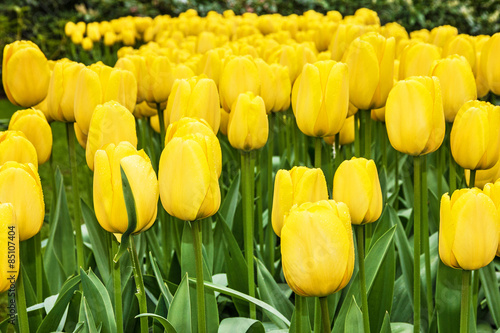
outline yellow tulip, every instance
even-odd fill
[[[495,94],[500,95],[500,65],[498,62],[498,56],[500,48],[500,33],[496,33],[483,45],[481,53],[480,66],[480,70],[482,77],[484,77],[487,83],[490,90]]]
[[[385,115],[388,136],[391,144],[398,151],[415,156],[423,155],[437,150],[443,141],[445,133],[445,121],[439,80],[435,77],[412,77],[398,82],[391,91],[387,100]]]
[[[335,201],[343,202],[348,206],[353,224],[359,225],[374,222],[380,217],[383,206],[382,194],[376,166],[373,160],[368,160],[364,158],[358,158],[354,157],[350,160],[346,160],[342,162],[335,173],[333,183],[333,197]]]
[[[453,122],[458,111],[465,102],[477,99],[477,90],[473,73],[471,68],[468,62],[463,56],[453,55],[435,62],[431,70],[431,75],[438,77],[440,82],[443,101],[443,105],[445,116],[447,122]]]
[[[87,141],[87,136],[79,127],[77,122],[74,123],[74,125],[75,135],[79,144],[84,150],[86,149]]]
[[[123,141],[127,141],[135,147],[137,146],[137,137],[136,133],[135,120],[130,111],[115,101],[110,101],[96,107],[90,123],[87,142],[86,153],[86,159],[88,167],[94,171],[94,156],[96,151],[100,149],[105,145],[111,143],[117,144]]]
[[[73,33],[75,31],[76,27],[75,23],[71,21],[67,21],[69,22],[66,22],[64,30],[67,37],[70,37]]]
[[[475,187],[482,188],[488,183],[495,183],[500,177],[500,158],[494,166],[488,169],[482,170],[477,170],[475,177]],[[467,186],[469,186],[470,178],[470,170],[466,169],[464,171]]]
[[[171,215],[186,221],[192,221],[205,218],[213,215],[218,211],[221,199],[218,179],[220,174],[218,169],[222,162],[216,152],[220,150],[219,142],[213,133],[209,125],[201,123],[194,125],[180,126],[176,131],[175,128],[179,126],[174,123],[169,126],[169,132],[166,136],[171,138],[166,145],[160,157],[159,170],[160,196],[163,207]],[[205,125],[204,133],[196,130]]]
[[[30,109],[16,111],[12,116],[9,123],[9,130],[22,131],[27,139],[32,143],[36,150],[36,154],[38,159],[38,165],[45,163],[50,157],[52,150],[52,145],[53,141],[51,128],[42,112],[32,108]]]
[[[76,45],[80,45],[82,43],[84,36],[83,38],[83,33],[77,30],[76,30],[72,33],[71,38],[72,43]]]
[[[298,295],[307,296],[323,297],[341,290],[349,283],[354,267],[354,250],[351,221],[348,207],[342,202],[337,203],[332,200],[324,200],[314,203],[308,202],[292,209],[287,217],[281,233],[281,249],[283,272],[286,280],[291,289]]]
[[[116,34],[112,31],[107,31],[104,35],[104,43],[106,46],[110,46],[114,45],[117,39],[117,38]]]
[[[269,130],[268,121],[264,101],[260,96],[256,96],[250,92],[240,94],[231,109],[229,116],[227,129],[229,142],[234,148],[246,151],[254,150],[262,148],[267,142]]]
[[[29,163],[33,164],[36,168],[38,165],[38,159],[36,150],[34,146],[28,139],[23,132],[16,130],[8,130],[0,133],[0,166],[8,161],[15,161],[21,163]]]
[[[443,50],[443,58],[455,54],[460,55],[466,58],[470,65],[475,76],[476,64],[476,53],[474,39],[473,41],[472,37],[464,34],[459,35],[452,38]]]
[[[495,205],[500,217],[500,180],[490,183],[486,184],[483,191],[493,202]],[[499,246],[498,246],[496,255],[499,256],[500,254],[500,244],[499,242]],[[500,241],[500,237],[499,236],[499,241]],[[499,227],[499,231],[500,233],[500,229]]]
[[[87,24],[87,35],[91,41],[96,42],[98,42],[101,38],[101,34],[100,29],[99,22],[93,22]]]
[[[0,166],[0,203],[11,203],[13,207],[16,220],[18,225],[19,239],[21,241],[27,240],[37,234],[40,230],[43,223],[45,212],[45,208],[42,189],[40,179],[36,167],[32,164],[23,164],[13,161],[9,161]]]
[[[356,39],[351,43],[344,56],[344,62],[349,66],[349,98],[352,104],[358,108],[363,110],[375,108],[379,108],[385,105],[387,97],[393,85],[393,77],[395,53],[395,41],[393,37],[385,38],[381,35],[375,32],[367,33]]]
[[[347,116],[349,105],[349,85],[348,66],[342,63],[333,61],[321,61],[314,64],[306,64],[303,69],[302,73],[296,83],[299,84],[295,104],[294,112],[299,129],[305,134],[309,136],[320,137],[334,135],[340,131]]]
[[[355,120],[355,116],[351,116],[347,118],[346,119],[339,133],[339,144],[342,145],[347,145],[353,143],[355,139],[355,126],[354,128]],[[334,145],[335,141],[335,136],[327,136],[329,137],[324,137],[325,142],[326,142],[330,145]],[[337,152],[335,153],[339,153],[341,152]]]
[[[476,78],[477,95],[479,99],[483,97],[489,92],[489,85],[484,75],[481,64],[481,56],[483,47],[490,38],[490,36],[484,35],[478,35],[480,36],[475,36],[474,41],[475,48],[476,54],[476,67],[474,71]]]
[[[125,141],[116,145],[111,143],[98,150],[95,155],[93,191],[95,212],[98,221],[103,228],[109,232],[123,234],[128,228],[129,223],[122,186],[121,167],[128,179],[135,203],[135,209],[137,216],[137,225],[133,233],[138,233],[149,229],[153,224],[156,218],[159,195],[159,187],[157,178],[149,158],[143,150],[137,151],[133,145]]]
[[[219,79],[221,74],[222,60],[221,60],[224,56],[226,51],[220,48],[216,49],[208,50],[198,62],[198,69],[199,73],[205,74],[208,78],[213,79],[217,86],[219,86]]]
[[[447,192],[441,197],[440,214],[439,245],[439,254],[443,263],[449,267],[470,270],[478,269],[487,265],[493,260],[497,251],[499,240],[499,230],[500,218],[494,203],[487,195],[477,188],[465,189],[455,191],[450,198]]]
[[[448,25],[444,25],[442,26],[436,27],[434,28],[430,31],[429,42],[441,48],[445,48],[450,41],[456,36],[458,35],[458,29],[455,27]]]
[[[48,110],[51,118],[61,122],[74,122],[75,120],[74,108],[76,87],[80,71],[86,67],[82,64],[64,59],[56,62],[52,74],[49,86],[49,90],[47,98]]]
[[[276,175],[274,189],[272,215],[272,223],[273,229],[280,238],[285,219],[293,205],[300,205],[306,202],[316,202],[322,200],[328,200],[328,192],[325,177],[321,169],[310,169],[306,167],[293,167],[290,171],[286,170],[279,170]]]
[[[239,95],[248,91],[252,92],[258,96],[261,90],[261,86],[258,69],[251,57],[247,56],[236,56],[234,57],[226,58],[221,75],[219,85],[219,92],[222,106],[226,111],[230,112],[233,105],[236,101]]]
[[[419,29],[421,30],[417,30],[410,32],[410,38],[413,40],[417,40],[421,41],[425,43],[429,43],[430,37],[430,31],[426,29]]]
[[[228,131],[229,113],[227,112],[222,108],[220,108],[220,112],[221,118],[219,130],[223,135],[227,136]]]
[[[289,75],[291,82],[294,82],[297,77],[300,73],[301,69],[300,65],[303,65],[303,62],[299,62],[297,57],[298,55],[296,50],[293,46],[289,45],[281,45],[281,47],[276,50],[273,54],[271,54],[268,60],[268,63],[277,63],[288,68]]]
[[[135,33],[136,33],[135,31],[130,29],[126,29],[121,32],[121,37],[124,45],[131,46],[133,46],[135,43],[135,37],[136,39]]]
[[[37,45],[29,41],[16,41],[16,42],[6,45],[3,52],[2,73],[3,86],[6,94],[10,102],[16,105],[24,107],[31,107],[43,101],[47,94],[50,78],[50,69],[46,58]]]
[[[216,135],[218,131],[220,122],[220,115],[219,96],[215,82],[211,79],[200,77],[193,77],[189,79],[176,80],[173,84],[171,94],[168,100],[166,110],[166,124],[172,123],[177,121],[184,117],[193,117],[203,119],[208,123]]]
[[[157,108],[153,108],[145,101],[142,102],[135,105],[134,113],[133,113],[136,118],[141,119],[145,117],[152,117],[156,115],[157,115]]]
[[[92,115],[96,106],[102,103],[102,88],[99,76],[96,72],[89,68],[83,68],[80,72],[78,76],[75,89],[74,110],[75,119],[78,126],[83,133],[87,134],[88,132]]]
[[[280,111],[288,109],[290,105],[291,84],[287,68],[278,64],[272,64],[270,65],[261,59],[255,59],[255,63],[257,66],[261,83],[261,96],[265,102],[266,110],[268,114],[272,111]]]
[[[345,53],[352,41],[366,33],[375,31],[374,27],[365,25],[357,24],[340,24],[335,32],[332,37],[329,48],[331,51],[331,59],[335,61],[341,61]]]
[[[441,59],[441,53],[438,47],[432,44],[424,43],[419,41],[417,42],[412,42],[402,51],[399,66],[399,74],[398,78],[402,80],[412,76],[427,76],[429,73],[434,61]]]
[[[8,203],[0,203],[0,241],[3,246],[0,250],[0,294],[12,288],[14,289],[15,284],[19,271],[20,256],[19,255],[19,232],[12,204]]]
[[[487,102],[477,101],[469,101],[460,108],[453,124],[450,138],[451,152],[456,162],[465,169],[478,170],[488,169],[494,166],[500,158],[500,130],[500,106],[496,106]]]
[[[84,37],[82,41],[82,48],[86,51],[91,51],[93,48],[93,41],[88,37]]]

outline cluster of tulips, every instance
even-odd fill
[[[432,284],[430,269],[426,154],[437,152],[438,196],[442,195],[444,166],[449,151],[449,191],[440,198],[439,255],[444,265],[463,270],[461,333],[473,325],[468,308],[477,309],[478,269],[490,264],[500,249],[500,106],[476,99],[500,92],[500,35],[468,37],[449,25],[409,33],[395,21],[382,26],[376,13],[364,8],[345,18],[338,12],[319,13],[310,11],[301,16],[262,15],[211,12],[202,19],[193,9],[176,17],[127,17],[107,22],[67,22],[65,32],[72,42],[89,51],[103,39],[105,46],[122,45],[113,68],[99,61],[88,66],[68,59],[48,61],[35,43],[17,40],[4,48],[2,79],[8,100],[24,109],[13,114],[7,131],[0,133],[0,182],[1,292],[11,287],[4,275],[20,266],[8,270],[8,227],[16,228],[16,244],[33,238],[38,257],[41,250],[40,234],[46,210],[37,166],[51,160],[52,144],[51,122],[66,122],[71,166],[77,268],[87,268],[82,237],[82,215],[76,158],[75,137],[84,150],[88,168],[93,171],[93,208],[100,227],[112,234],[113,276],[120,288],[120,256],[128,249],[130,253],[141,314],[148,313],[141,263],[133,239],[157,223],[159,233],[169,234],[174,218],[185,221],[191,233],[196,262],[197,330],[207,331],[202,234],[204,220],[216,214],[225,196],[223,155],[232,149],[240,153],[241,183],[246,292],[256,298],[255,249],[266,252],[267,268],[272,274],[282,266],[283,275],[295,295],[295,333],[310,330],[305,297],[316,297],[315,331],[331,332],[332,326],[327,297],[348,286],[356,266],[358,270],[364,333],[370,332],[365,265],[365,248],[373,235],[372,223],[379,219],[390,194],[397,209],[400,182],[398,152],[414,157],[413,259],[424,253],[428,310],[432,317]],[[375,143],[374,127],[385,145],[380,148],[383,168],[387,168],[386,135],[395,151],[395,187],[391,194],[381,184],[373,150]],[[413,286],[414,332],[421,332],[420,260],[415,258]],[[285,136],[289,167],[273,173],[276,137]],[[121,288],[114,294],[117,332],[123,332]],[[18,324],[21,332],[29,332],[25,301],[18,300]],[[458,189],[456,163],[465,170],[470,189]],[[263,158],[267,160],[267,194],[262,192]],[[314,138],[314,163],[309,163],[308,137]],[[262,197],[267,198],[267,227],[263,224]],[[248,317],[257,319],[256,303],[250,303]],[[148,318],[140,318],[141,332],[148,332]],[[24,297],[21,274],[17,284],[19,298]],[[166,244],[161,244],[167,261],[173,258]],[[334,177],[329,196],[327,182],[325,173]],[[325,162],[325,145],[335,153]],[[41,280],[34,290],[42,302]],[[277,240],[282,256],[274,258]],[[217,223],[225,223],[223,215],[217,214]],[[260,151],[267,145],[267,157]],[[341,161],[346,154],[354,157]]]

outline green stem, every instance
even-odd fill
[[[322,138],[318,137],[316,137],[315,140],[315,168],[317,168],[321,169],[321,151],[322,141],[321,143]]]
[[[361,110],[357,112],[362,112],[364,119],[364,134],[363,132],[364,138],[364,157],[368,159],[371,159],[371,122],[372,124],[370,110]]]
[[[254,237],[253,233],[254,229],[253,222],[253,211],[254,207],[253,202],[254,198],[252,188],[254,169],[254,159],[251,152],[247,153],[243,151],[241,155],[243,180],[242,186],[243,202],[243,208],[244,240],[245,256],[247,264],[248,283],[249,293],[250,296],[255,297],[254,266],[254,262],[253,241]],[[250,319],[256,319],[256,309],[255,304],[250,303]]]
[[[361,141],[360,134],[361,128],[360,115],[360,111],[359,111],[354,115],[355,117],[355,122],[354,126],[355,130],[355,143],[354,141],[355,149],[355,156],[357,157],[361,157]]]
[[[442,145],[438,150],[438,154],[437,159],[438,157],[437,166],[437,195],[439,200],[440,200],[442,193],[442,177],[444,170],[445,153],[445,149]]]
[[[147,313],[147,302],[143,278],[140,264],[138,258],[134,243],[133,237],[134,236],[130,237],[130,241],[128,249],[132,261],[132,265],[136,287],[136,296],[138,300],[139,304],[139,312],[142,314]],[[141,317],[140,320],[141,333],[148,333],[149,330],[148,325],[148,321],[147,317]]]
[[[165,126],[163,110],[162,111],[161,105],[160,103],[156,103],[157,107],[158,118],[160,127],[160,139],[161,137],[160,147],[162,150],[165,145],[165,140],[166,130]]]
[[[123,308],[122,301],[121,278],[121,274],[119,261],[115,262],[111,260],[113,278],[114,296],[115,308],[115,312],[117,328],[117,333],[123,333]],[[110,237],[111,245],[111,254],[110,258],[113,258],[118,251],[117,242],[113,238],[115,237],[110,233],[108,233]]]
[[[36,268],[36,295],[37,303],[42,303],[43,301],[43,275],[42,266],[41,243],[41,235],[39,231],[33,238],[32,237],[34,243]]]
[[[474,188],[475,186],[476,170],[470,170],[469,184],[469,188]]]
[[[75,136],[74,127],[73,123],[66,123],[68,144],[69,150],[69,154],[71,173],[72,184],[73,202],[74,213],[73,226],[75,233],[76,242],[77,260],[77,274],[80,274],[80,267],[86,269],[84,261],[83,242],[81,227],[82,218],[78,179],[77,168]]]
[[[296,166],[296,165],[300,165],[299,152],[300,145],[299,141],[299,137],[300,131],[296,123],[295,117],[292,116],[292,122],[291,120],[293,131],[293,135],[294,161],[293,165]]]
[[[341,150],[340,145],[340,135],[338,132],[335,136],[335,158],[334,173],[340,165],[342,160]]]
[[[256,151],[256,168],[257,178],[255,186],[256,187],[255,194],[256,198],[257,214],[256,222],[257,224],[257,229],[259,244],[260,251],[262,251],[264,247],[264,241],[263,218],[263,205],[262,194],[263,196],[262,187],[262,181],[261,158],[260,151]]]
[[[319,297],[315,297],[314,324],[314,332],[320,332],[322,327],[321,305],[320,302]]]
[[[363,233],[364,229],[364,225],[357,225],[356,228],[357,241],[358,255],[358,259],[360,290],[362,301],[363,325],[365,333],[369,333],[370,331],[369,317],[368,302],[366,286],[365,262],[364,239]]]
[[[198,220],[191,222],[191,229],[193,240],[195,256],[196,268],[196,277],[197,299],[197,306],[198,328],[198,333],[205,333],[206,331],[205,301],[204,296],[204,285],[203,270],[202,247],[202,242],[201,233],[202,229],[200,225],[201,221]]]
[[[414,156],[414,301],[414,332],[420,332],[420,316],[421,310],[420,287],[420,256],[421,238],[420,240],[421,232],[421,164],[421,160],[420,156]]]
[[[472,278],[472,292],[471,290],[472,298],[472,302],[473,314],[474,316],[473,318],[476,322],[477,318],[477,307],[478,299],[479,279],[479,269],[473,271]]]
[[[470,300],[469,296],[470,290],[471,270],[462,270],[462,284],[461,305],[460,328],[460,333],[468,333],[469,324],[470,318],[469,319],[470,313]]]
[[[450,152],[449,157],[449,193],[453,193],[457,187],[456,186],[456,164],[451,153],[450,143],[451,131],[452,124],[446,123],[446,128],[448,140],[448,151]]]
[[[301,295],[295,294],[295,331],[296,333],[300,333],[302,330],[302,321],[303,303],[304,299],[300,296]]]
[[[428,314],[428,319],[431,320],[433,312],[433,298],[431,273],[430,252],[429,236],[428,217],[428,196],[427,173],[427,158],[425,155],[421,157],[422,167],[421,191],[422,199],[422,238],[424,251],[426,283],[426,295]]]
[[[328,305],[328,301],[327,297],[320,297],[319,299],[320,301],[322,317],[322,323],[323,333],[330,333],[331,329]]]
[[[19,275],[17,280],[16,293],[17,303],[16,301],[17,310],[17,314],[20,333],[30,333],[29,324],[27,309],[26,298],[23,277],[23,272],[21,271]]]
[[[268,192],[267,196],[268,212],[267,238],[268,256],[269,259],[268,264],[269,269],[272,276],[274,275],[274,260],[275,236],[271,221],[273,200],[273,161],[272,163],[274,148],[274,121],[276,116],[275,113],[271,113],[269,117],[269,130],[268,143],[267,170],[267,188]]]
[[[396,212],[398,211],[399,203],[399,158],[400,156],[398,151],[396,150],[394,151],[395,155],[395,180],[394,185],[395,191],[394,193],[395,197],[394,204],[394,208]]]
[[[385,123],[380,123],[380,132],[382,155],[382,164],[384,167],[385,165],[386,171],[388,167],[387,162],[387,133]],[[384,202],[386,202],[385,199]]]

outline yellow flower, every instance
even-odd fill
[[[286,281],[292,290],[299,295],[321,297],[327,296],[340,290],[348,284],[352,275],[354,266],[354,249],[351,222],[348,208],[344,203],[324,200],[314,203],[308,202],[292,209],[287,217],[281,233],[281,250],[283,270]]]
[[[15,161],[21,163],[29,163],[33,164],[36,168],[38,164],[37,152],[34,146],[28,139],[23,132],[16,130],[7,130],[9,131],[0,132],[0,166],[8,161]]]
[[[2,293],[14,286],[19,272],[19,265],[20,261],[19,250],[19,231],[12,204],[8,203],[0,203],[0,241],[3,246],[0,250],[0,293]]]
[[[373,160],[368,160],[364,158],[358,158],[354,157],[350,160],[347,160],[341,163],[334,175],[333,188],[333,196],[334,200],[345,203],[349,208],[353,224],[359,225],[374,222],[380,217],[383,207],[382,193],[376,165]]]
[[[36,167],[32,164],[23,164],[13,161],[9,161],[0,166],[0,203],[11,203],[13,207],[16,220],[18,226],[19,240],[22,241],[29,239],[38,233],[42,226],[45,213],[45,208],[42,189],[40,179]]]
[[[493,183],[489,183],[484,186],[484,188],[483,193],[487,195],[492,200],[495,205],[497,209],[497,213],[498,211],[500,215],[500,180],[498,180]],[[500,242],[497,250],[497,256],[500,255]],[[499,236],[499,241],[500,241],[500,237]],[[500,229],[499,227],[499,231],[500,233]]]
[[[27,139],[32,143],[36,150],[36,154],[38,159],[38,165],[45,163],[50,157],[52,150],[52,145],[53,141],[51,128],[42,112],[32,108],[30,109],[16,111],[12,116],[9,123],[9,130],[14,130],[23,132]]]
[[[489,91],[489,85],[484,75],[481,64],[481,56],[483,47],[490,38],[490,36],[484,35],[478,35],[480,36],[475,36],[474,41],[475,48],[476,54],[476,64],[474,72],[476,76],[476,80],[477,94],[478,98],[484,97]]]
[[[143,150],[137,151],[133,145],[125,141],[116,145],[112,143],[106,145],[97,151],[95,155],[93,192],[96,217],[101,226],[109,232],[123,234],[128,228],[128,217],[123,192],[120,165],[123,169],[129,182],[134,199],[137,219],[137,224],[134,234],[150,229],[156,219],[159,194],[159,187],[157,178],[149,158]]]
[[[287,109],[290,105],[291,84],[287,68],[278,64],[272,64],[270,65],[261,59],[256,59],[255,62],[257,66],[261,83],[261,96],[265,102],[266,110],[268,114],[272,111],[282,111]]]
[[[443,51],[443,58],[455,54],[460,55],[466,58],[470,65],[473,71],[474,75],[476,70],[476,53],[474,40],[471,36],[463,34],[454,37],[450,39],[450,40],[446,46]]]
[[[306,167],[293,167],[290,171],[286,170],[279,170],[276,175],[273,198],[272,221],[273,230],[280,237],[286,216],[294,205],[300,205],[306,202],[314,202],[322,200],[328,200],[328,192],[325,177],[321,169],[310,169]]]
[[[432,44],[424,43],[419,41],[410,43],[401,53],[399,68],[399,79],[402,80],[412,76],[427,76],[429,73],[434,61],[441,59],[441,53],[438,47]]]
[[[355,122],[355,117],[351,116],[347,118],[346,119],[340,131],[339,136],[339,144],[342,145],[347,145],[353,143],[355,139],[355,130],[354,126]],[[324,137],[325,142],[326,142],[331,145],[335,144],[335,136],[327,136],[329,137]],[[339,153],[341,152],[337,152],[335,153]]]
[[[493,260],[497,251],[499,240],[499,229],[500,219],[494,203],[487,195],[477,188],[454,191],[450,200],[448,193],[444,194],[441,199],[440,214],[439,245],[439,255],[444,264],[453,268],[459,268],[467,270],[473,270],[478,269],[487,265]]]
[[[91,51],[93,48],[93,40],[88,37],[84,37],[82,41],[82,48],[86,51]]]
[[[391,145],[397,150],[404,153],[415,156],[423,155],[437,150],[443,141],[445,132],[445,123],[440,86],[439,81],[436,77],[412,77],[398,82],[390,93],[387,100],[385,117],[388,135]]]
[[[453,124],[450,138],[451,152],[456,162],[465,169],[478,170],[488,169],[494,166],[499,159],[500,155],[500,116],[500,106],[495,106],[487,102],[477,101],[469,101],[460,108]]]
[[[31,107],[41,102],[46,97],[48,89],[50,77],[50,71],[46,57],[41,51],[38,46],[30,41],[16,41],[16,42],[6,45],[3,52],[2,75],[3,87],[8,98],[11,103],[24,107]]]
[[[93,22],[87,24],[87,35],[90,40],[94,42],[98,42],[101,38],[101,35],[99,22]]]
[[[86,149],[87,141],[87,135],[84,133],[82,131],[79,127],[77,122],[74,123],[74,125],[75,135],[79,144],[84,150]]]
[[[458,34],[458,29],[455,27],[448,25],[445,25],[437,27],[434,28],[430,31],[429,42],[441,48],[445,48],[450,41]]]
[[[500,158],[494,166],[488,169],[482,170],[477,170],[475,177],[475,187],[482,188],[488,183],[495,183],[500,177]],[[469,186],[470,178],[470,170],[466,169],[464,171],[467,186]]]
[[[222,106],[226,111],[230,112],[233,105],[236,101],[239,95],[248,91],[258,95],[261,90],[261,86],[258,69],[251,57],[247,56],[238,56],[227,58],[222,71],[219,84],[219,92]]]
[[[500,65],[498,62],[498,56],[500,48],[500,33],[495,33],[484,45],[481,52],[480,67],[479,69],[481,73],[482,77],[484,77],[487,83],[490,90],[494,93],[498,95],[500,94]]]

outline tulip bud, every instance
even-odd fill
[[[483,193],[487,195],[493,202],[495,205],[500,217],[500,180],[498,180],[493,183],[489,183],[484,186],[484,190]],[[499,242],[499,246],[498,246],[496,255],[499,256],[500,254],[500,244]],[[499,236],[499,241],[500,241],[500,237]],[[500,233],[500,229],[499,227],[499,231]]]
[[[423,155],[437,150],[443,141],[445,132],[445,124],[440,85],[439,80],[435,77],[412,77],[398,82],[391,91],[387,100],[385,115],[388,136],[391,144],[398,151],[415,156]]]
[[[442,26],[436,27],[432,29],[430,33],[429,42],[441,48],[445,48],[450,41],[458,34],[458,29],[455,27],[448,25],[444,25]]]
[[[314,203],[308,202],[292,209],[287,217],[281,233],[281,249],[283,272],[286,280],[291,289],[298,295],[307,296],[323,297],[341,290],[349,283],[354,267],[354,246],[352,233],[351,220],[348,207],[342,202],[337,203],[332,200],[324,200]]]
[[[494,258],[497,251],[499,240],[499,230],[500,218],[494,203],[487,195],[477,188],[465,189],[455,191],[450,198],[447,192],[441,197],[440,214],[439,243],[439,254],[441,259],[444,264],[450,267],[468,270],[474,270],[488,265]]]
[[[122,40],[124,45],[131,46],[133,46],[135,43],[135,32],[134,30],[126,29],[128,30],[123,30],[121,33]]]
[[[65,31],[65,35],[69,37],[71,36],[76,28],[75,22],[69,21],[67,22],[66,22],[64,30]]]
[[[13,287],[18,276],[20,259],[19,253],[19,233],[18,226],[16,221],[12,204],[8,203],[0,203],[0,242],[3,246],[0,250],[0,294],[12,288]]]
[[[220,118],[219,95],[214,81],[210,79],[201,77],[193,77],[189,79],[176,80],[173,85],[170,97],[168,100],[166,111],[167,117],[166,124],[172,123],[177,121],[184,117],[193,117],[203,119],[208,123],[216,135],[219,129]]]
[[[110,46],[114,45],[117,39],[117,38],[116,34],[112,31],[107,31],[104,35],[104,43],[106,46]]]
[[[167,142],[160,158],[159,169],[160,196],[163,207],[171,215],[186,221],[192,221],[205,218],[213,215],[218,211],[220,204],[220,191],[218,181],[220,175],[221,159],[219,142],[208,124],[201,122],[196,125],[196,120],[188,119],[171,124],[168,129],[166,138]],[[207,128],[202,130],[203,125]],[[184,189],[178,192],[180,188]]]
[[[263,99],[259,96],[256,96],[250,92],[240,94],[231,109],[228,122],[228,138],[232,147],[242,150],[247,151],[259,149],[263,147],[267,141],[269,129],[268,120]]]
[[[71,36],[71,40],[73,44],[78,45],[80,45],[83,41],[83,33],[77,30],[75,30]]]
[[[349,105],[349,83],[348,68],[345,64],[332,61],[321,61],[314,64],[306,64],[296,84],[299,84],[296,99],[296,108],[294,108],[294,112],[299,129],[305,134],[309,136],[320,137],[334,135],[339,132],[347,116]]]
[[[16,130],[7,130],[9,131],[0,132],[0,166],[8,161],[15,161],[19,163],[29,163],[33,164],[36,168],[38,164],[37,152],[34,146],[28,139],[23,132]]]
[[[117,144],[123,141],[127,141],[135,147],[137,146],[137,137],[136,133],[135,120],[130,111],[115,101],[110,101],[96,107],[90,123],[87,142],[86,153],[86,159],[88,167],[94,171],[94,156],[96,151],[105,145],[111,143]]]
[[[226,111],[230,112],[233,105],[240,94],[249,91],[257,95],[261,92],[261,86],[258,69],[251,57],[238,56],[227,59],[221,74],[219,86],[219,92],[222,106]]]
[[[395,41],[393,37],[386,39],[381,35],[375,32],[367,33],[356,39],[351,43],[344,56],[344,62],[349,66],[349,99],[357,108],[367,110],[365,109],[379,108],[385,105],[387,97],[393,85],[393,78],[395,51]]]
[[[456,162],[465,169],[478,170],[488,169],[494,166],[500,157],[500,131],[497,130],[500,128],[500,106],[495,106],[487,102],[477,101],[469,101],[461,107],[454,121],[450,138],[451,152]]]
[[[50,72],[47,60],[45,56],[38,47],[38,46],[30,41],[16,41],[16,42],[6,45],[3,52],[2,73],[3,86],[6,94],[10,102],[16,105],[24,107],[31,107],[41,102],[46,97],[50,79]]]
[[[96,42],[98,42],[101,38],[101,34],[99,28],[99,22],[94,22],[87,24],[87,35],[91,41]]]
[[[129,182],[134,199],[137,218],[137,226],[133,233],[138,233],[149,229],[155,221],[157,213],[157,204],[159,197],[159,187],[157,178],[149,158],[143,150],[137,151],[133,145],[128,142],[121,142],[116,145],[111,143],[98,150],[95,155],[93,192],[96,217],[100,225],[109,232],[122,234],[127,231],[129,223],[122,185],[121,167],[125,173]]]
[[[285,219],[293,205],[300,205],[306,202],[316,202],[322,200],[328,200],[328,192],[325,177],[321,169],[310,169],[306,167],[293,167],[290,171],[286,170],[279,170],[276,175],[274,190],[272,212],[272,223],[273,229],[280,238]]]
[[[481,52],[480,69],[481,74],[485,79],[488,85],[490,90],[496,95],[500,95],[500,65],[498,61],[498,56],[500,48],[500,33],[495,33],[484,45]]]
[[[333,197],[335,201],[343,202],[348,206],[353,224],[359,225],[374,222],[380,217],[383,207],[382,192],[376,166],[373,160],[368,160],[364,158],[358,158],[354,157],[350,160],[346,160],[341,163],[334,175],[333,188]]]
[[[420,42],[414,42],[410,44],[402,51],[400,59],[399,70],[399,79],[402,80],[412,76],[427,76],[434,62],[442,58],[438,47],[432,44],[425,43],[418,41]]]
[[[261,59],[256,59],[255,63],[257,66],[261,83],[261,96],[265,102],[266,110],[268,114],[272,111],[280,111],[288,109],[290,103],[291,85],[287,67],[276,64],[272,64],[270,65]]]
[[[490,38],[490,36],[484,35],[479,35],[474,38],[474,42],[476,54],[476,64],[474,72],[476,76],[476,80],[477,94],[478,98],[484,97],[489,91],[489,85],[484,75],[487,73],[483,73],[481,63],[481,56],[483,47]]]
[[[443,57],[445,57],[456,54],[465,57],[469,63],[475,76],[476,62],[476,54],[474,42],[472,37],[464,34],[461,34],[452,38],[451,38],[449,42],[446,46],[443,51]]]
[[[9,161],[0,166],[0,203],[11,203],[14,210],[14,214],[18,226],[19,240],[22,241],[29,239],[39,232],[43,223],[45,212],[45,207],[43,199],[43,194],[40,179],[36,167],[32,164],[23,164],[13,161]]]
[[[453,122],[458,111],[465,102],[477,99],[477,92],[474,75],[470,66],[466,59],[463,56],[453,55],[435,62],[431,70],[431,75],[439,78],[443,100],[443,105],[445,116],[447,122]]]
[[[82,41],[82,48],[86,51],[91,51],[93,48],[93,41],[88,37],[84,37]]]
[[[11,117],[9,125],[9,130],[20,131],[25,135],[28,140],[32,143],[36,150],[36,154],[38,159],[38,165],[45,163],[50,157],[52,150],[52,145],[53,141],[51,128],[42,112],[33,108],[31,109],[16,111]]]

